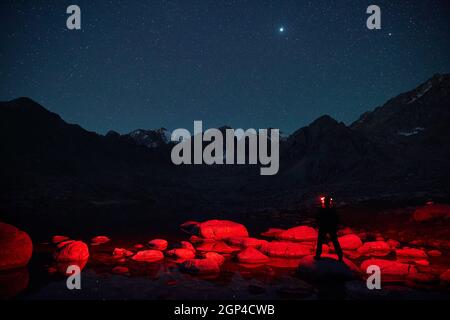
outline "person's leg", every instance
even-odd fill
[[[316,253],[315,258],[319,259],[322,253],[322,246],[325,239],[325,233],[323,231],[319,230],[317,242],[316,249]]]
[[[333,233],[330,233],[331,240],[333,244],[335,251],[338,256],[339,260],[342,261],[343,259],[343,252],[341,248],[340,244],[338,240],[337,233],[335,232],[331,232]]]

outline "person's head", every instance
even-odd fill
[[[332,206],[332,202],[333,200],[331,196],[327,195],[326,196],[322,196],[321,199],[321,203],[323,208],[330,208]]]

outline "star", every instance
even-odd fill
[[[284,27],[280,27],[279,30],[280,33],[282,33],[286,30],[285,29]]]

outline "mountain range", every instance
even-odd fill
[[[331,192],[342,201],[348,202],[372,199],[449,199],[450,165],[450,74],[438,74],[412,90],[401,94],[365,114],[349,126],[326,115],[303,127],[280,141],[280,172],[273,177],[259,176],[259,166],[174,166],[170,160],[170,132],[163,128],[155,130],[138,130],[122,135],[111,130],[105,136],[87,131],[77,125],[67,123],[60,117],[27,97],[0,103],[0,150],[1,210],[5,211],[20,208],[50,207],[61,205],[110,205],[128,203],[146,203],[160,210],[183,208],[194,210],[224,210],[228,208],[295,208],[312,201],[318,193]]]

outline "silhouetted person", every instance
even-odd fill
[[[330,196],[325,197],[321,198],[322,205],[319,209],[317,215],[317,222],[319,230],[317,243],[316,254],[315,259],[320,259],[322,251],[322,246],[325,241],[327,234],[329,235],[334,246],[335,251],[338,256],[340,262],[343,260],[343,253],[340,245],[338,240],[337,233],[338,229],[339,219],[336,209],[332,205],[332,200]]]

